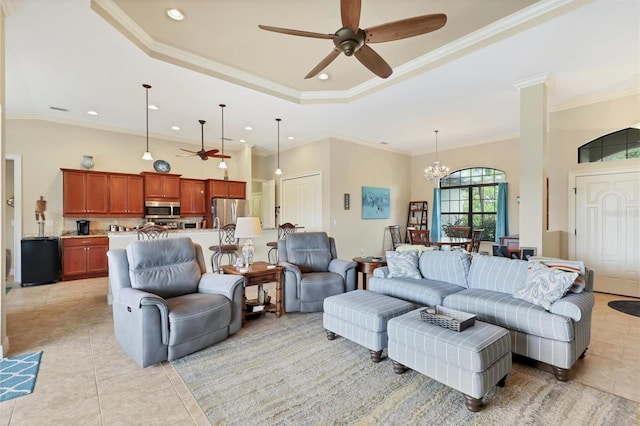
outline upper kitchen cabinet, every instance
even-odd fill
[[[181,216],[205,216],[206,211],[205,200],[205,183],[203,180],[191,179],[180,179],[180,200]]]
[[[144,179],[144,197],[145,201],[180,201],[180,175],[163,174],[148,172],[142,172]]]
[[[210,179],[207,181],[208,199],[215,198],[221,198],[244,199],[246,198],[246,182]]]
[[[111,214],[123,217],[142,217],[144,214],[144,178],[138,175],[124,174],[118,174],[112,173],[109,177],[109,209]]]
[[[104,216],[109,214],[109,173],[66,169],[61,169],[63,173],[63,216],[72,216],[76,217],[89,216]]]

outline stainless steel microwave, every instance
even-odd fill
[[[180,218],[180,202],[149,201],[145,201],[145,213],[144,217],[148,219],[163,219]]]

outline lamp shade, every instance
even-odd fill
[[[249,238],[258,237],[262,235],[262,231],[259,218],[257,217],[238,217],[236,223],[235,238]]]

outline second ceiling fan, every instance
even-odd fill
[[[387,78],[394,72],[386,61],[367,44],[391,41],[412,37],[434,31],[441,28],[445,25],[447,18],[445,14],[434,14],[418,16],[387,23],[363,29],[359,28],[361,8],[361,0],[341,0],[340,5],[341,18],[343,27],[333,34],[325,34],[263,25],[259,25],[260,29],[286,34],[313,38],[332,39],[335,46],[331,53],[320,62],[306,75],[305,79],[312,78],[333,62],[341,52],[348,56],[354,56],[367,68],[372,72],[382,78]]]
[[[201,126],[201,150],[197,151],[193,151],[181,148],[182,151],[184,151],[191,153],[189,154],[176,155],[179,157],[195,156],[199,156],[203,160],[208,160],[209,157],[220,158],[231,158],[229,155],[219,154],[219,150],[217,149],[204,150],[204,124],[207,122],[204,120],[198,120]]]

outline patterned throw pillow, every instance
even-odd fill
[[[386,259],[389,272],[388,278],[408,278],[421,279],[422,277],[418,268],[418,260],[419,258],[417,249],[412,251],[386,251]]]
[[[529,265],[528,269],[527,278],[523,285],[516,290],[513,295],[515,297],[543,307],[547,310],[551,310],[551,304],[563,297],[576,279],[578,274],[574,272],[566,272],[556,269],[550,268],[540,263],[534,262]]]

